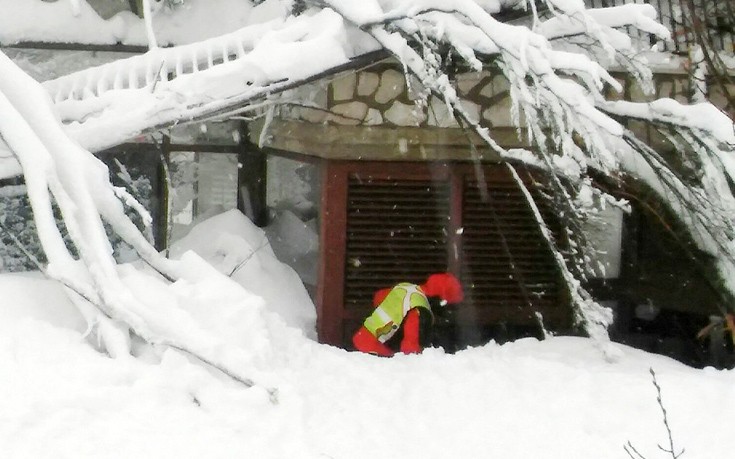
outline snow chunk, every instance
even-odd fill
[[[0,303],[0,330],[5,326],[13,326],[16,320],[23,318],[29,318],[47,323],[56,327],[74,330],[81,333],[86,330],[86,323],[76,308],[64,295],[63,288],[59,283],[43,278],[40,273],[25,273],[21,274],[4,274],[0,276],[0,290],[4,299]]]
[[[237,210],[231,210],[204,221],[193,228],[187,236],[175,243],[171,249],[171,257],[179,258],[188,251],[193,251],[213,265],[217,270],[230,277],[249,291],[263,298],[266,302],[266,307],[278,314],[286,324],[301,330],[308,336],[314,338],[316,315],[314,306],[304,286],[294,270],[277,259],[264,231],[257,227],[245,216]]]

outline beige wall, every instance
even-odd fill
[[[334,159],[404,160],[469,159],[494,160],[498,158],[475,134],[461,130],[444,102],[433,96],[427,98],[421,85],[413,77],[407,82],[399,67],[384,62],[364,70],[343,74],[331,80],[324,80],[296,89],[296,99],[307,101],[300,105],[290,105],[282,109],[261,140],[259,123],[251,127],[252,141],[274,148]],[[501,145],[508,148],[529,146],[523,136],[523,119],[520,132],[511,118],[511,103],[508,81],[501,75],[485,71],[462,74],[456,77],[456,87],[468,114],[490,130],[493,137]],[[655,74],[655,93],[646,94],[632,77],[623,73],[615,75],[625,89],[620,93],[609,93],[608,98],[636,101],[645,101],[667,96],[683,102],[689,101],[690,87],[687,73]],[[630,122],[628,127],[654,146],[665,148],[664,142],[642,123]],[[714,103],[724,107],[724,98],[714,90],[710,97]],[[476,145],[475,151],[467,148],[469,139]]]
[[[289,119],[298,119],[316,123],[353,126],[430,127],[455,128],[459,127],[443,101],[433,96],[426,98],[424,88],[412,77],[407,84],[403,73],[393,66],[383,64],[357,73],[344,74],[329,82],[321,82],[302,88],[299,92],[309,100],[308,106],[292,107],[281,115]],[[462,74],[456,78],[460,97],[464,100],[463,107],[473,118],[481,120],[482,124],[489,127],[513,127],[510,118],[510,101],[507,81],[504,77],[487,72]]]

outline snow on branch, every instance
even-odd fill
[[[362,2],[360,8],[334,0],[326,0],[317,4],[332,8],[379,43],[404,65],[406,72],[416,76],[427,92],[444,100],[453,114],[479,135],[481,139],[507,161],[519,158],[518,151],[508,152],[494,141],[489,132],[464,110],[438,51],[443,43],[472,68],[477,70],[489,54],[509,82],[512,104],[511,112],[520,134],[524,132],[536,147],[529,156],[536,156],[551,174],[555,203],[565,217],[569,235],[573,240],[572,253],[579,264],[588,248],[580,229],[584,213],[574,195],[584,188],[569,182],[570,175],[577,173],[580,180],[591,169],[614,178],[624,173],[639,174],[639,170],[620,168],[631,156],[642,155],[650,161],[656,158],[651,149],[631,138],[631,134],[615,119],[614,112],[624,110],[623,102],[607,104],[603,90],[607,84],[620,91],[620,85],[589,55],[555,50],[548,39],[583,34],[591,38],[603,49],[624,61],[631,59],[631,40],[622,40],[615,28],[632,26],[666,39],[669,32],[655,20],[656,14],[651,5],[627,5],[623,7],[587,10],[581,1],[563,0],[547,0],[546,5],[553,16],[533,29],[524,26],[504,24],[482,10],[475,2],[459,0],[448,2]],[[569,265],[565,257],[556,257],[571,292],[581,292],[572,295],[581,321],[591,335],[599,336],[600,308],[578,287],[585,271]],[[663,101],[647,107],[662,120],[678,121],[696,130],[696,122],[692,123],[693,112],[679,113]],[[665,172],[658,175],[669,176],[669,186],[658,190],[665,201],[672,188],[678,190],[673,199],[691,204],[698,194],[690,195],[683,189],[676,175]],[[716,151],[714,143],[729,140],[731,135],[721,124],[710,136],[701,135],[696,138],[703,150]],[[638,62],[631,65],[635,76],[644,80],[651,75]],[[716,155],[721,163],[729,162],[729,156]],[[626,147],[621,148],[621,139],[629,139]],[[719,213],[709,205],[703,208]]]
[[[597,27],[604,28],[620,28],[631,25],[642,31],[656,36],[661,39],[666,40],[670,38],[670,31],[656,20],[658,14],[652,4],[630,4],[604,8],[593,8],[579,11],[572,15],[558,15],[540,23],[538,32],[550,40],[565,37],[584,34],[589,32],[590,24],[583,19],[587,17],[595,21]]]
[[[105,349],[111,356],[121,358],[130,355],[130,331],[151,344],[174,348],[218,369],[240,383],[250,387],[255,383],[243,374],[243,359],[239,351],[224,345],[219,338],[202,327],[176,303],[155,298],[150,302],[142,298],[128,286],[112,255],[112,250],[103,225],[103,219],[140,254],[147,263],[158,271],[159,276],[151,276],[149,285],[165,291],[166,282],[182,278],[195,281],[198,274],[215,268],[197,266],[191,275],[189,265],[165,259],[150,245],[125,214],[116,189],[110,183],[108,170],[99,160],[68,137],[59,122],[50,99],[41,86],[17,67],[4,54],[0,54],[0,137],[22,166],[28,195],[37,225],[39,238],[48,260],[45,272],[72,291],[71,297],[91,327],[96,329]],[[79,260],[75,260],[64,243],[52,212],[52,200],[57,203],[71,238],[79,254]],[[271,397],[275,397],[275,389],[267,389]],[[230,281],[220,275],[224,283]]]
[[[553,255],[558,266],[559,266],[573,304],[577,305],[576,312],[576,319],[596,342],[601,346],[608,359],[615,360],[618,356],[614,349],[606,344],[610,339],[607,334],[607,327],[612,324],[613,318],[612,311],[599,305],[582,286],[578,277],[568,269],[567,262],[556,243],[554,237],[546,224],[536,203],[527,187],[514,168],[510,163],[505,163],[517,185],[524,195],[546,243]]]
[[[596,110],[580,85],[557,77],[556,71],[578,74],[591,90],[599,92],[603,85],[603,80],[617,87],[617,83],[597,64],[582,56],[553,51],[544,40],[537,40],[535,35],[526,28],[507,29],[504,24],[497,27],[507,31],[514,30],[516,40],[508,40],[504,37],[497,37],[500,45],[493,39],[495,26],[490,25],[494,19],[490,17],[481,18],[487,22],[481,25],[470,20],[477,17],[473,2],[469,2],[462,8],[446,8],[443,13],[458,14],[476,28],[477,37],[484,37],[485,44],[480,46],[486,51],[496,46],[501,58],[499,65],[517,91],[514,102],[524,108],[530,125],[538,125],[533,118],[544,118],[549,107],[556,107],[557,118],[549,118],[557,127],[556,132],[565,131],[564,121],[576,118],[580,120],[576,125],[582,128],[586,138],[597,138],[601,129],[611,135],[622,135],[622,127],[604,114]],[[436,56],[431,54],[436,48],[424,42],[423,37],[431,37],[438,42],[444,38],[444,21],[434,18],[437,23],[442,22],[440,30],[424,22],[430,17],[436,16],[442,9],[433,7],[426,10],[412,12],[426,16],[409,20],[410,12],[393,13],[380,19],[356,25],[368,33],[404,64],[407,72],[417,77],[430,93],[443,99],[462,123],[472,128],[486,143],[507,160],[517,158],[518,151],[508,152],[494,141],[486,130],[465,111],[449,78],[443,71]],[[558,249],[530,193],[512,168],[511,172],[522,189],[561,271],[577,313],[577,320],[588,333],[598,341],[607,341],[606,329],[612,319],[611,312],[596,303],[581,285],[580,278],[585,275],[578,269],[576,275],[568,268],[568,262]],[[535,136],[547,170],[558,174],[555,160],[546,148],[546,133],[540,128],[529,131]],[[457,45],[462,41],[455,36],[448,40],[474,68],[476,63],[472,54],[466,51],[484,40],[475,40],[470,44]],[[563,198],[568,208],[573,208],[573,199],[559,180],[555,178],[555,189]],[[417,37],[422,47],[420,51],[412,47],[411,39]],[[538,84],[536,89],[525,83],[528,75]],[[570,148],[580,157],[582,152],[575,146]],[[331,3],[332,8],[340,8],[336,3]],[[608,348],[604,351],[609,354],[612,350]]]
[[[601,107],[604,111],[617,116],[666,124],[679,128],[696,129],[712,137],[715,141],[735,147],[735,124],[725,113],[709,103],[704,103],[693,105],[685,105],[675,100],[668,98],[664,98],[647,103],[640,103],[624,101],[608,101],[601,103]]]
[[[629,26],[665,39],[668,35],[650,5],[631,4],[612,8],[586,9],[582,0],[545,0],[543,13],[532,0],[526,3],[533,16],[530,24],[506,23],[492,15],[502,4],[469,0],[308,0],[302,14],[244,28],[226,36],[171,49],[155,49],[142,56],[71,75],[46,84],[67,125],[64,131],[90,150],[107,147],[145,131],[165,128],[175,123],[242,112],[288,101],[273,96],[350,66],[354,58],[375,53],[392,55],[420,83],[421,105],[431,95],[443,100],[462,126],[472,130],[506,162],[522,160],[541,165],[550,174],[554,201],[572,239],[571,259],[558,258],[562,271],[572,273],[567,279],[571,291],[580,291],[576,283],[584,276],[584,251],[588,248],[580,229],[585,213],[577,196],[587,188],[586,176],[591,170],[614,179],[626,174],[647,181],[663,201],[675,209],[697,206],[694,214],[698,223],[689,229],[712,235],[715,231],[705,217],[712,214],[726,228],[733,227],[729,213],[731,196],[727,180],[732,178],[732,133],[719,117],[714,124],[711,107],[683,108],[665,100],[643,106],[606,100],[606,90],[622,88],[593,55],[561,48],[567,38],[581,36],[626,66],[650,89],[650,71],[635,57],[631,41],[617,29]],[[492,65],[508,79],[513,123],[534,147],[525,151],[508,151],[465,109],[455,88],[452,73],[459,67],[480,70]],[[620,118],[639,119],[665,127],[682,127],[676,140],[692,150],[704,169],[693,189],[667,162],[619,122]],[[119,200],[108,192],[109,201],[95,205],[106,220],[119,223],[116,229],[135,239],[133,228],[115,217]],[[727,230],[710,249],[718,256],[735,261],[732,232]],[[596,333],[587,295],[573,296],[591,335]]]

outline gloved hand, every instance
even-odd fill
[[[404,335],[400,347],[400,351],[406,354],[421,353],[423,349],[420,343],[420,312],[417,307],[409,311],[403,323],[403,327]]]
[[[382,343],[363,326],[353,335],[353,344],[357,350],[367,353],[381,356],[390,357],[394,355],[394,352]]]

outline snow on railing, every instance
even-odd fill
[[[55,103],[73,100],[79,101],[94,97],[98,97],[110,90],[150,88],[160,81],[171,81],[182,75],[200,72],[224,63],[239,59],[252,50],[258,40],[267,29],[273,27],[273,23],[246,27],[235,32],[197,43],[169,48],[156,48],[144,54],[88,69],[45,82],[44,86],[50,94]],[[664,24],[672,30],[674,40],[664,44],[666,50],[676,52],[685,52],[692,38],[684,24],[681,0],[634,0],[634,3],[650,3],[659,11],[659,15]],[[735,41],[735,36],[726,32],[711,35],[715,49],[732,51]],[[627,3],[631,0],[584,0],[587,7],[598,8],[617,6]],[[650,41],[650,35],[628,26],[628,33],[642,42]],[[716,0],[694,0],[700,3]]]
[[[236,60],[244,56],[254,48],[256,40],[264,33],[263,27],[250,26],[228,34],[200,42],[169,48],[155,48],[142,55],[127,58],[60,77],[43,83],[46,89],[55,103],[73,100],[81,101],[93,97],[98,97],[110,90],[153,88],[158,81],[171,81],[180,76],[204,71],[221,64]]]

